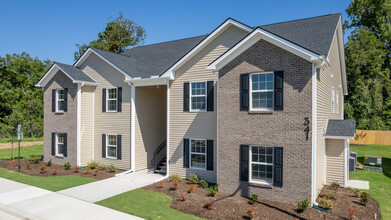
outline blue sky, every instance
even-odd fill
[[[68,0],[60,1],[34,1],[2,0],[0,18],[2,22],[0,32],[0,56],[7,54],[26,52],[32,56],[41,59],[48,59],[69,64],[74,64],[73,53],[77,50],[76,43],[87,43],[96,39],[99,32],[103,31],[110,16],[117,17],[118,12],[122,12],[124,16],[134,21],[145,28],[147,35],[145,44],[149,44],[196,36],[209,33],[227,18],[231,17],[248,25],[253,26],[341,12],[344,19],[348,19],[345,10],[349,6],[349,1],[337,0],[322,1],[318,0],[291,0],[287,1],[276,0],[270,1],[262,0],[254,1],[240,0],[232,1],[228,0],[222,1],[205,0],[181,1],[113,1]]]

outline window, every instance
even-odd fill
[[[56,156],[64,156],[65,151],[64,142],[64,134],[62,133],[57,133],[56,136],[57,141],[56,142]]]
[[[336,95],[336,113],[339,114],[339,93],[337,90]]]
[[[250,110],[273,110],[274,104],[274,73],[257,73],[255,74],[251,74],[250,81]]]
[[[332,112],[334,115],[335,111],[335,90],[336,89],[332,88],[332,104],[331,102],[332,108]]]
[[[115,159],[117,159],[117,135],[111,135],[107,134],[106,137],[106,158]]]
[[[253,146],[251,146],[250,151],[250,182],[253,182],[269,184],[273,184],[273,165],[274,161],[273,160],[274,155],[273,154],[273,147]]]
[[[201,169],[206,169],[206,140],[195,139],[191,139],[190,142],[190,168]]]
[[[116,112],[117,110],[117,88],[110,88],[112,89],[107,89],[106,108],[108,112]]]
[[[194,82],[190,83],[190,99],[191,101],[190,106],[190,110],[193,111],[205,111],[206,109],[206,82]]]
[[[56,91],[57,95],[57,107],[56,111],[59,112],[64,112],[65,101],[65,97],[64,94],[65,94],[63,89],[59,89]]]

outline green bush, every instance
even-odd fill
[[[108,168],[109,173],[114,173],[116,170],[116,168],[112,163]]]
[[[104,171],[108,169],[108,167],[107,166],[103,164],[99,164],[98,166],[98,170]]]
[[[335,191],[326,188],[322,190],[322,192],[323,196],[327,199],[335,199]]]
[[[70,170],[71,166],[69,162],[68,162],[64,164],[64,169],[66,170]]]
[[[360,200],[362,204],[366,205],[368,201],[369,197],[369,192],[366,190],[365,190],[361,192],[360,195]]]
[[[360,196],[360,190],[356,189],[354,189],[354,197],[357,198]]]
[[[208,188],[208,182],[204,180],[200,180],[199,183],[202,188]]]
[[[307,200],[309,199],[305,199],[305,200],[297,202],[297,206],[298,206],[297,210],[300,212],[304,212],[310,205],[309,201]]]
[[[41,158],[41,157],[33,155],[30,155],[30,159],[29,159],[32,163],[37,164],[38,164]]]
[[[196,174],[192,174],[191,176],[190,174],[189,181],[190,183],[194,184],[198,184],[199,183],[199,179],[197,175]]]
[[[250,201],[252,204],[257,202],[259,198],[259,196],[257,194],[253,193],[251,193]]]
[[[97,169],[99,167],[99,163],[93,160],[91,161],[87,164],[87,166],[88,168],[93,169]]]
[[[329,199],[323,198],[322,197],[319,201],[319,207],[329,210],[333,208],[333,201]]]
[[[335,190],[339,188],[340,186],[338,183],[334,182],[330,185],[330,188],[331,190]]]
[[[52,160],[51,159],[46,163],[44,164],[48,167],[51,167],[52,163]]]
[[[175,174],[171,176],[171,179],[174,180],[175,179],[179,181],[177,182],[182,182],[183,181],[181,177],[179,175]]]
[[[212,196],[215,197],[218,191],[218,184],[214,185],[213,185],[209,187],[209,190]]]

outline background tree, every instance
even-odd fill
[[[143,27],[139,26],[134,22],[128,19],[123,17],[122,13],[119,13],[119,16],[115,19],[109,16],[109,21],[106,26],[105,31],[98,33],[98,39],[93,41],[88,44],[76,44],[79,50],[74,53],[74,59],[76,60],[87,50],[89,46],[92,46],[100,49],[107,50],[117,53],[120,53],[132,46],[143,44],[145,39],[146,35],[145,31]]]
[[[391,91],[390,68],[391,49],[390,45],[391,29],[391,0],[353,0],[346,10],[351,21],[345,23],[345,28],[349,28],[353,29],[345,46],[345,55],[348,80],[349,94],[346,99],[345,106],[345,117],[351,119],[355,119],[357,124],[357,129],[378,130],[387,130],[391,129]]]

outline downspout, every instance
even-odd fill
[[[81,89],[84,85],[84,83],[78,83],[77,98],[77,166],[81,166]]]
[[[316,144],[317,126],[316,122],[317,114],[316,116],[317,110],[317,85],[316,87],[317,81],[317,69],[324,65],[326,61],[324,56],[322,56],[318,59],[322,61],[320,65],[314,66],[314,64],[313,63],[312,74],[312,174],[311,195],[312,199],[311,200],[313,205],[318,206],[318,204],[316,201],[316,159],[317,151]]]

